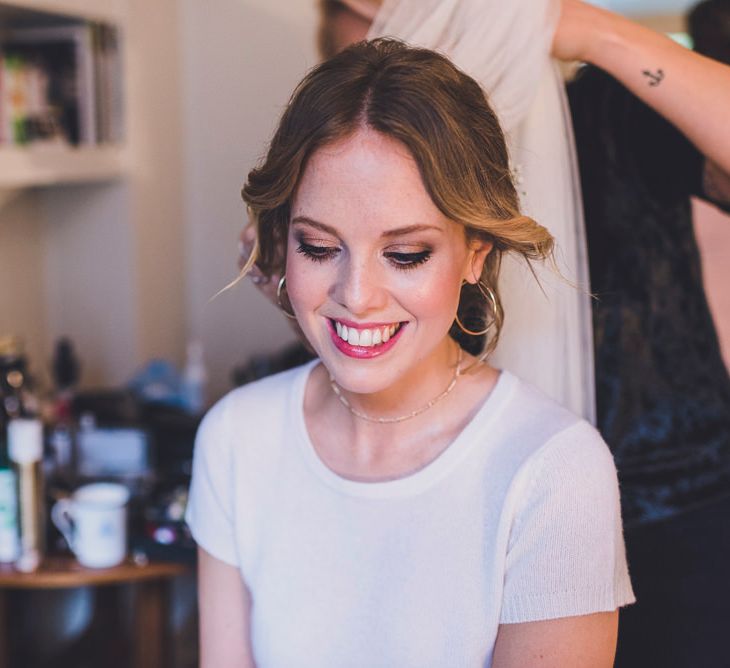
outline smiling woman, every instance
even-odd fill
[[[458,307],[462,283],[477,283],[492,243],[476,237],[468,244],[464,226],[448,219],[431,200],[422,182],[417,164],[402,143],[374,130],[360,129],[350,137],[319,149],[310,159],[294,196],[287,248],[286,274],[290,299],[300,327],[336,383],[350,394],[349,405],[368,403],[358,410],[392,419],[394,412],[409,414],[431,399],[427,394],[449,384],[456,345],[447,335]]]
[[[609,451],[593,428],[514,376],[487,363],[503,322],[496,281],[502,256],[512,252],[529,262],[550,258],[553,240],[544,228],[520,212],[501,129],[479,86],[441,55],[386,39],[358,44],[312,71],[294,92],[262,165],[251,172],[243,191],[258,237],[245,272],[255,264],[265,276],[281,274],[280,304],[296,319],[318,360],[232,392],[210,411],[199,432],[187,520],[199,545],[202,666],[284,667],[397,666],[405,668],[468,666],[521,667],[528,665],[592,668],[612,665],[618,607],[633,601],[624,555],[616,474]]]
[[[255,263],[265,275],[280,274],[284,270],[291,208],[309,158],[320,148],[350,137],[358,130],[368,130],[396,142],[420,174],[419,189],[427,194],[431,211],[459,224],[470,239],[494,245],[483,268],[469,284],[476,285],[477,276],[495,297],[498,308],[490,316],[497,319],[487,345],[489,351],[498,343],[500,312],[496,278],[503,252],[515,252],[528,260],[545,259],[551,253],[553,241],[549,231],[521,213],[512,179],[502,131],[478,84],[443,58],[435,58],[431,51],[411,49],[406,60],[399,43],[380,39],[380,47],[363,54],[352,48],[312,71],[298,87],[272,141],[265,164],[251,172],[243,193],[258,232],[258,245],[243,272]],[[485,309],[483,291],[476,287],[463,290],[462,310],[472,317]],[[376,201],[372,186],[368,195],[361,191],[360,200]],[[382,68],[376,78],[371,68],[378,57]],[[371,174],[382,176],[376,160]],[[435,89],[433,80],[443,78],[443,85]],[[332,86],[338,95],[328,93]]]

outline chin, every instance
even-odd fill
[[[351,377],[342,379],[342,383],[338,381],[338,385],[349,393],[363,395],[374,395],[387,390],[396,382],[396,379],[384,379],[379,373],[377,377],[365,378],[353,378]]]
[[[364,395],[377,393],[386,390],[399,380],[400,374],[394,371],[391,364],[384,365],[382,360],[357,360],[344,358],[339,353],[320,355],[320,359],[330,376],[334,378],[338,386],[347,392]]]

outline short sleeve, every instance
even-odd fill
[[[185,519],[197,544],[215,557],[231,565],[239,565],[234,528],[234,499],[232,455],[226,417],[226,403],[225,399],[211,409],[202,422],[196,436],[194,452],[192,477]]]
[[[595,430],[585,422],[580,422],[555,436],[530,459],[521,473],[520,489],[506,556],[504,590],[500,623],[520,623],[613,610],[635,601],[628,574],[621,522],[617,475],[610,451]]]

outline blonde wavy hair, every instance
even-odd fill
[[[464,284],[457,315],[467,328],[478,332],[491,322],[488,339],[465,335],[455,323],[451,330],[452,337],[469,352],[490,353],[496,346],[503,320],[497,282],[502,255],[513,252],[529,262],[552,257],[553,239],[548,230],[520,212],[518,196],[513,183],[505,141],[500,125],[480,86],[445,57],[427,49],[411,47],[396,40],[383,38],[353,45],[311,70],[296,88],[284,112],[262,164],[251,171],[241,192],[257,234],[253,249],[240,275],[244,275],[255,264],[265,276],[284,273],[291,204],[309,159],[319,148],[348,137],[364,126],[405,144],[417,164],[425,187],[436,206],[449,219],[466,227],[467,239],[479,239],[493,243],[481,275],[481,283],[493,292],[497,308],[475,285]]]

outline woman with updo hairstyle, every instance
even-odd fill
[[[501,128],[479,85],[440,54],[386,39],[358,43],[312,70],[294,91],[261,165],[251,171],[242,192],[257,234],[245,274],[254,264],[264,276],[278,275],[279,307],[298,324],[317,360],[233,391],[212,408],[198,432],[187,521],[199,547],[201,667],[438,667],[611,666],[615,650],[618,607],[634,601],[624,555],[616,473],[611,455],[595,429],[520,379],[488,364],[504,318],[496,283],[502,257],[511,253],[532,264],[551,259],[553,240],[545,228],[521,213]]]

